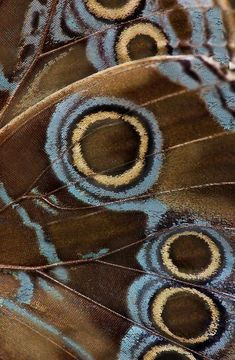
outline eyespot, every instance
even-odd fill
[[[148,157],[149,152],[159,154],[162,145],[161,136],[155,116],[145,109],[123,99],[111,98],[95,98],[85,101],[81,101],[74,96],[60,104],[54,114],[48,132],[46,150],[51,160],[54,171],[60,180],[69,185],[69,190],[75,197],[84,199],[84,191],[89,197],[86,201],[93,202],[92,197],[99,198],[124,198],[145,192],[156,180],[161,164],[162,158],[161,154],[154,157]],[[75,181],[76,185],[70,185]],[[59,161],[54,160],[59,157]]]
[[[88,59],[93,65],[93,66],[99,70],[130,61],[157,55],[163,55],[171,52],[171,48],[168,42],[168,38],[156,21],[141,21],[139,20],[125,25],[126,26],[117,26],[114,28],[107,29],[104,33],[98,34],[94,37],[89,39],[86,50]]]
[[[213,240],[209,236],[197,231],[185,231],[178,234],[173,235],[168,238],[161,249],[161,254],[163,263],[170,272],[179,278],[186,280],[205,280],[217,273],[221,265],[222,255],[219,248]]]
[[[213,284],[222,284],[227,277],[231,274],[233,266],[233,254],[229,244],[218,231],[208,227],[193,225],[195,226],[176,227],[163,233],[143,246],[139,252],[137,258],[141,266],[146,270],[160,272],[172,277],[185,281],[196,282],[205,282]]]
[[[170,343],[160,336],[154,335],[149,335],[151,334],[140,327],[132,326],[125,335],[121,343],[121,347],[118,359],[121,360],[198,360],[202,358],[197,355],[192,353],[188,350],[172,343]]]
[[[147,22],[137,22],[139,23],[132,24],[127,27],[124,27],[119,33],[117,41],[115,46],[118,63],[122,63],[130,61],[148,57],[158,55],[163,55],[168,53],[168,41],[166,37],[162,31],[158,26],[153,23]]]
[[[173,288],[165,289],[160,292],[154,297],[152,305],[152,314],[153,320],[157,327],[161,329],[166,334],[181,342],[189,344],[195,344],[207,341],[211,337],[215,336],[218,330],[220,317],[219,312],[213,300],[206,295],[199,291],[191,288],[181,287],[183,288]]]
[[[72,140],[73,146],[72,150],[73,154],[73,161],[78,171],[87,176],[92,177],[98,183],[106,186],[108,185],[116,187],[119,186],[126,185],[137,178],[143,170],[148,147],[148,136],[145,128],[138,120],[135,116],[131,116],[126,114],[122,114],[114,111],[99,111],[85,116],[79,123],[77,127],[73,132]],[[123,131],[119,128],[121,136],[118,142],[115,142],[115,134],[108,139],[108,148],[110,148],[110,141],[114,141],[115,150],[110,149],[110,153],[106,153],[107,147],[103,144],[98,143],[97,149],[100,155],[98,162],[102,161],[103,167],[101,164],[101,173],[96,173],[96,170],[92,169],[84,158],[83,150],[81,145],[82,140],[86,135],[89,128],[96,125],[96,131],[100,130],[102,133],[102,125],[111,126],[116,124],[120,128],[122,125]],[[112,164],[119,164],[120,168],[126,163],[122,159],[121,154],[117,154],[118,143],[123,139],[129,143],[134,142],[133,146],[129,150],[135,152],[136,161],[130,158],[130,164],[133,160],[135,164],[131,164],[129,169],[115,175],[103,175],[102,172],[106,168],[112,168]],[[97,167],[97,163],[95,154],[89,154],[90,161]],[[126,131],[130,131],[130,138],[126,139],[127,136]],[[105,134],[100,133],[101,140],[103,135],[105,142]],[[96,143],[90,144],[93,149]],[[89,144],[88,144],[86,152],[89,152]],[[133,136],[137,138],[133,142]],[[115,128],[113,127],[112,131],[115,132]],[[117,158],[115,162],[115,155],[117,155]],[[123,125],[119,124],[122,120]],[[101,149],[98,148],[100,144]]]
[[[144,354],[142,359],[145,360],[194,360],[196,359],[193,354],[186,350],[177,346],[176,346],[168,344],[166,345],[158,345],[154,346],[148,351]]]
[[[85,3],[88,9],[95,17],[100,18],[106,20],[114,21],[118,21],[123,20],[129,18],[135,14],[138,9],[144,5],[145,1],[141,0],[114,0],[110,1],[108,0],[84,0]]]
[[[234,305],[233,301],[219,294],[200,289],[201,290],[188,286],[182,286],[176,282],[163,279],[159,277],[148,275],[140,277],[133,282],[128,291],[128,302],[129,316],[136,322],[156,331],[162,337],[174,340],[190,349],[193,349],[209,357],[221,350],[232,339],[234,332],[234,320],[233,316],[234,310]]]

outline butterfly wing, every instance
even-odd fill
[[[121,4],[117,3],[112,9],[107,2],[100,4],[96,0],[94,7],[92,1],[73,0],[53,2],[51,16],[49,16],[42,41],[43,45],[39,49],[32,65],[18,87],[16,92],[2,115],[1,121],[2,127],[19,114],[46,97],[78,80],[86,77],[98,71],[129,61],[151,56],[171,54],[176,55],[190,54],[211,56],[222,64],[227,67],[230,61],[233,41],[232,26],[228,23],[226,14],[230,14],[230,10],[225,9],[213,1],[156,1],[130,0],[126,3]],[[47,6],[49,14],[49,2]],[[5,62],[9,62],[6,57]]]
[[[42,269],[31,274],[19,272],[2,276],[5,285],[7,276],[13,290],[5,295],[3,286],[1,303],[2,319],[8,330],[3,336],[4,352],[8,355],[13,344],[7,341],[8,333],[23,329],[17,340],[34,331],[29,348],[14,350],[25,356],[35,351],[55,358],[104,359],[111,357],[122,359],[137,359],[141,356],[152,359],[156,356],[176,356],[190,359],[226,357],[232,355],[233,317],[232,312],[233,300],[233,259],[234,235],[233,196],[234,176],[231,165],[234,158],[234,122],[232,102],[233,82],[229,73],[225,74],[202,58],[172,58],[145,60],[101,73],[76,84],[42,103],[16,119],[1,132],[2,182],[2,240],[1,263],[3,268]],[[77,324],[81,324],[81,331],[77,331]],[[28,143],[29,153],[23,146]],[[172,176],[171,167],[177,176]]]
[[[0,109],[2,114],[14,95],[26,75],[33,66],[42,47],[45,39],[45,33],[53,11],[53,1],[29,0],[24,0],[20,2],[13,0],[8,1],[1,1],[0,6],[0,32],[1,34],[0,47]]]

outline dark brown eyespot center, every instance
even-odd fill
[[[177,336],[182,337],[187,339],[197,337],[203,335],[207,330],[211,323],[212,319],[210,310],[207,303],[200,297],[198,295],[187,292],[180,292],[169,297],[167,300],[162,313],[162,318],[164,323],[173,334]]]
[[[158,47],[156,42],[151,36],[143,34],[139,34],[132,39],[131,40],[128,45],[128,51],[129,55],[132,60],[136,60],[156,55],[158,51]]]
[[[129,2],[131,1],[129,0],[99,0],[96,2],[100,3],[103,7],[112,9],[115,8],[119,8],[125,5]]]
[[[180,354],[175,351],[163,351],[163,352],[157,355],[155,360],[188,360],[187,356],[186,356],[182,354]]]
[[[133,166],[133,162],[138,158],[138,153],[140,141],[140,137],[133,127],[128,123],[122,120],[116,120],[104,119],[103,121],[99,121],[99,124],[95,124],[89,128],[85,134],[84,138],[81,142],[82,153],[88,165],[96,172],[106,171],[108,169],[117,168],[104,173],[111,175],[116,175],[125,171]]]
[[[191,234],[193,235],[184,235],[180,236],[171,244],[169,252],[170,258],[175,266],[182,272],[191,274],[200,272],[208,267],[211,261],[211,252],[209,247],[207,243],[203,239],[198,236]]]

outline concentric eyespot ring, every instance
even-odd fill
[[[168,53],[168,41],[166,37],[159,27],[153,23],[149,22],[137,22],[139,23],[132,24],[127,27],[124,27],[119,33],[117,41],[115,46],[117,59],[119,64],[134,60],[156,55],[163,55]]]
[[[147,353],[143,355],[143,360],[155,360],[166,359],[171,360],[171,358],[176,360],[196,360],[196,359],[193,354],[188,351],[184,349],[174,345],[167,344],[165,345],[156,345],[151,348]]]
[[[221,265],[221,255],[220,250],[214,241],[208,236],[202,233],[194,231],[186,231],[170,236],[163,245],[161,249],[161,254],[163,262],[167,269],[172,272],[175,276],[184,280],[204,280],[209,278],[217,272]],[[197,259],[195,263],[195,273],[188,273],[179,268],[183,268],[184,265],[187,269],[187,258],[184,264],[176,264],[177,259],[173,260],[172,246],[173,248],[174,244],[177,249],[177,243],[188,237],[188,245],[194,241],[189,241],[193,238],[196,238],[198,242],[194,247],[194,255]],[[199,266],[196,268],[199,263],[196,250],[201,256],[201,262],[204,260],[204,268],[202,271]],[[182,253],[182,257],[184,257],[185,253]],[[203,255],[205,258],[207,259],[203,259]],[[187,246],[187,241],[185,245]]]
[[[158,55],[168,54],[172,50],[167,37],[156,20],[152,19],[151,21],[141,20],[129,23],[124,26],[116,26],[118,27],[108,29],[103,33],[89,39],[86,50],[87,57],[94,67],[100,70],[126,62]]]
[[[198,356],[190,352],[190,351],[168,342],[163,337],[155,335],[150,335],[150,333],[140,328],[142,327],[133,326],[127,332],[122,340],[121,345],[120,351],[118,359],[121,360],[199,360]]]
[[[213,300],[203,293],[195,289],[183,287],[178,288],[173,288],[165,289],[158,293],[154,299],[152,305],[152,315],[155,323],[163,332],[181,342],[189,344],[195,344],[204,342],[208,340],[208,338],[213,337],[217,333],[220,315],[218,310]],[[193,309],[198,308],[199,310],[197,314],[198,319],[193,318],[193,321],[186,319],[182,312],[177,319],[173,309],[182,309],[184,302]],[[192,329],[190,330],[185,322],[187,321],[193,328],[195,324],[196,330]],[[192,337],[184,335],[184,333],[195,333]],[[207,328],[203,329],[205,324],[208,320]],[[179,335],[181,332],[183,336]],[[209,317],[211,321],[208,321]]]
[[[174,281],[167,280],[151,275],[145,275],[136,279],[129,288],[127,297],[129,316],[136,322],[156,331],[162,338],[167,337],[173,340],[181,343],[190,348],[200,351],[209,357],[215,354],[229,342],[233,338],[235,329],[234,316],[234,302],[222,295],[203,290],[199,290],[188,286],[181,286]],[[151,342],[147,349],[159,344]],[[146,352],[143,348],[142,355]]]
[[[162,162],[162,155],[161,151],[162,145],[161,133],[155,116],[148,110],[126,100],[117,98],[99,97],[87,99],[82,99],[76,94],[61,102],[55,110],[48,128],[46,150],[52,164],[52,168],[59,180],[68,186],[68,191],[78,199],[93,204],[104,204],[110,199],[117,199],[131,197],[146,192],[158,178]],[[124,141],[129,147],[132,143],[131,161],[125,161],[130,156],[128,149],[123,151],[119,143],[127,138],[132,141]],[[113,159],[117,152],[122,166],[120,170],[112,169]],[[118,135],[114,142],[110,141],[110,134],[102,132],[110,128],[112,140],[116,121],[118,125]],[[101,130],[101,135],[98,139],[93,136]],[[109,146],[103,145],[104,141],[109,141]],[[146,156],[154,152],[155,156]],[[116,143],[120,152],[114,147]],[[92,146],[88,143],[92,140]],[[109,152],[107,156],[107,148]]]
[[[91,177],[95,180],[100,184],[114,186],[114,187],[118,186],[127,185],[131,181],[138,177],[142,170],[143,170],[145,157],[147,153],[148,147],[148,136],[145,128],[138,120],[135,116],[131,116],[126,114],[121,114],[117,112],[113,111],[98,111],[98,112],[87,115],[79,122],[76,128],[73,133],[72,139],[73,147],[73,156],[74,164],[78,170],[85,175]],[[129,170],[127,170],[120,174],[114,176],[110,175],[97,174],[87,163],[82,153],[82,149],[80,144],[83,137],[89,127],[95,123],[102,121],[107,118],[112,121],[119,120],[121,119],[126,122],[130,124],[135,130],[138,134],[140,138],[140,142],[137,161],[133,165]]]
[[[118,21],[123,20],[128,18],[133,15],[143,2],[143,0],[115,0],[110,1],[104,0],[84,0],[85,3],[88,9],[95,17],[105,19],[103,20]]]
[[[223,284],[224,280],[231,274],[234,262],[233,252],[230,246],[223,236],[216,230],[208,226],[188,225],[189,226],[176,227],[164,232],[158,236],[142,246],[137,256],[137,260],[144,269],[148,271],[156,271],[181,280],[185,281],[205,283],[206,282],[214,285]]]

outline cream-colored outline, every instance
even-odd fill
[[[117,8],[108,8],[99,3],[97,0],[85,0],[85,2],[90,12],[96,16],[99,17],[109,20],[113,20],[124,19],[132,14],[140,4],[142,0],[130,0],[125,4],[124,5]]]
[[[155,360],[156,358],[156,356],[160,355],[162,352],[167,351],[174,351],[182,355],[186,356],[188,360],[196,360],[196,358],[189,352],[184,349],[177,346],[171,345],[157,345],[152,348],[143,356],[143,360]]]
[[[153,302],[152,308],[152,312],[154,321],[159,328],[165,333],[173,338],[178,340],[181,342],[189,344],[195,344],[200,343],[206,341],[210,337],[215,335],[218,329],[219,321],[219,312],[216,307],[212,299],[207,296],[199,291],[198,290],[185,287],[180,288],[171,288],[162,290],[155,298]],[[164,323],[162,316],[163,309],[166,304],[169,297],[176,294],[181,292],[183,293],[188,292],[203,299],[207,304],[210,310],[211,314],[211,319],[212,317],[211,323],[206,331],[203,335],[196,337],[189,338],[189,339],[182,337],[176,335],[172,332],[169,329]]]
[[[144,166],[144,162],[146,153],[148,148],[148,136],[146,131],[144,127],[136,117],[128,115],[123,114],[123,115],[113,111],[99,111],[99,112],[85,116],[77,125],[77,128],[73,131],[72,142],[73,146],[72,150],[73,156],[73,160],[74,164],[78,171],[83,173],[85,175],[94,179],[99,183],[105,185],[117,186],[126,185],[135,179],[141,172]],[[99,174],[93,171],[88,165],[83,157],[82,151],[81,147],[80,142],[84,134],[90,125],[98,121],[105,120],[103,119],[108,118],[112,120],[117,120],[121,119],[127,122],[133,126],[140,137],[140,142],[138,158],[132,168],[116,176]]]
[[[130,41],[138,35],[146,35],[151,37],[156,43],[158,48],[158,53],[155,55],[162,55],[167,52],[167,48],[168,40],[160,29],[156,26],[150,23],[144,23],[142,22],[137,24],[132,25],[122,31],[117,42],[116,47],[116,52],[118,60],[118,63],[124,63],[132,60],[129,55],[128,49],[128,45]]]
[[[163,263],[166,267],[173,275],[185,280],[204,280],[208,279],[217,272],[220,266],[221,262],[221,255],[219,249],[215,243],[205,234],[194,231],[186,231],[179,233],[175,234],[167,239],[161,249],[161,254]],[[210,263],[205,270],[202,271],[195,274],[190,274],[179,271],[178,267],[173,263],[169,253],[171,245],[182,235],[185,236],[189,236],[191,235],[196,236],[203,240],[208,246],[210,250],[211,254],[211,259]]]

